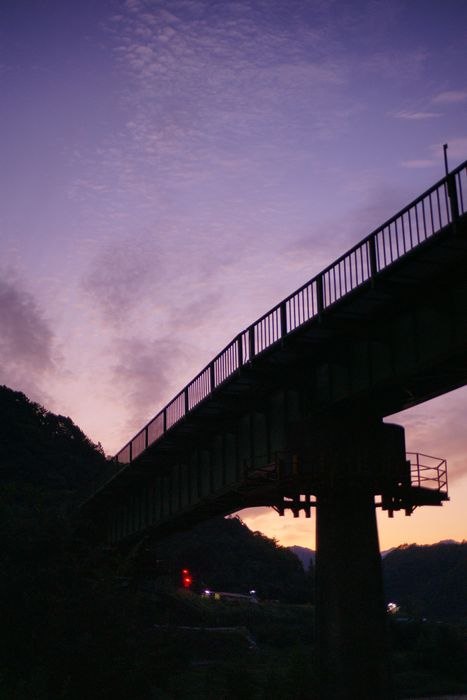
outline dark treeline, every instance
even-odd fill
[[[99,447],[93,444],[69,418],[52,414],[20,393],[0,386],[0,567],[2,574],[0,578],[0,698],[7,700],[53,700],[58,699],[147,697],[139,692],[134,670],[136,654],[131,638],[133,616],[123,600],[115,604],[115,593],[98,552],[75,540],[71,514],[77,492],[106,467],[106,461]]]
[[[238,518],[216,519],[158,543],[146,539],[130,550],[110,552],[77,538],[72,515],[76,495],[108,467],[101,448],[93,444],[69,418],[53,415],[18,392],[0,386],[0,599],[0,697],[4,700],[137,700],[191,698],[272,700],[286,697],[292,685],[296,698],[313,698],[313,566],[307,573],[292,553],[258,532],[251,532]],[[387,557],[385,565],[387,592],[413,616],[411,625],[393,628],[396,667],[410,692],[437,687],[444,693],[464,688],[462,647],[457,630],[441,626],[427,627],[421,617],[454,618],[465,614],[465,588],[466,544],[400,548]],[[204,588],[243,593],[255,589],[264,603],[235,606],[203,600],[196,592]],[[202,627],[233,626],[237,632],[214,639],[209,634],[177,632],[177,625]],[[185,566],[193,572],[194,593],[179,592],[179,572]],[[436,673],[424,666],[427,652],[437,659]],[[258,644],[252,651],[251,638]]]
[[[260,599],[273,599],[295,603],[311,602],[313,595],[313,565],[306,573],[298,559],[291,551],[259,532],[253,532],[236,516],[235,518],[217,518],[198,525],[192,531],[171,536],[155,546],[155,553],[160,560],[170,562],[177,571],[184,567],[189,568],[193,575],[193,582],[195,590],[211,589],[245,594],[254,589]]]
[[[44,494],[49,493],[52,500],[60,498],[68,505],[73,494],[99,475],[106,468],[106,461],[100,446],[92,443],[69,417],[53,414],[38,404],[30,401],[24,394],[12,390],[4,386],[0,386],[0,477],[3,484],[9,481],[39,489]]]
[[[395,601],[412,617],[426,617],[434,620],[461,621],[467,622],[467,543],[442,542],[431,546],[404,545],[390,552],[383,562],[385,588],[387,599]]]

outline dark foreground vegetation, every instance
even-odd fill
[[[113,552],[95,547],[76,536],[72,514],[76,493],[107,467],[102,451],[88,440],[69,418],[54,416],[16,392],[0,387],[0,560],[1,572],[0,699],[5,700],[170,700],[174,699],[252,700],[314,697],[313,568],[305,572],[293,554],[259,533],[253,533],[237,519],[213,521],[157,545],[147,540],[127,552]],[[401,548],[389,555],[396,563],[386,569],[388,590],[402,608],[390,621],[398,697],[446,693],[467,692],[465,581],[467,544]],[[204,588],[241,593],[256,589],[259,602],[219,600],[200,596]],[[193,591],[180,590],[180,567],[188,567],[193,575]]]

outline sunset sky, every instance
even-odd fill
[[[96,442],[112,455],[242,329],[444,175],[441,144],[448,142],[451,167],[467,159],[467,2],[459,0],[3,0],[0,13],[0,383],[22,391],[51,410],[69,416]],[[379,519],[382,549],[404,543],[467,538],[467,391],[466,387],[393,418],[406,427],[408,449],[448,458],[451,502],[441,508],[422,508],[410,518]],[[242,513],[248,525],[289,545],[315,546],[313,520],[281,518],[268,509]]]

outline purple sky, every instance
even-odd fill
[[[112,454],[217,353],[233,336],[443,175],[442,144],[448,142],[451,167],[467,158],[466,0],[359,1],[331,0],[241,0],[236,2],[199,0],[41,0],[7,0],[0,5],[0,354],[0,382],[23,391],[54,411],[70,415],[91,438]],[[422,509],[411,518],[380,523],[382,547],[405,542],[467,537],[467,524],[461,503],[467,499],[465,416],[467,412],[466,388],[397,417],[407,428],[408,448],[449,458],[452,502],[441,509]],[[287,543],[314,544],[309,521],[282,519],[263,508],[246,516],[247,523]]]

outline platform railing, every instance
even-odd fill
[[[431,489],[447,494],[448,489],[447,470],[447,465],[446,460],[421,453],[408,452],[406,457],[410,460],[411,474],[411,486]]]
[[[118,452],[114,459],[121,464],[130,463],[211,394],[245,365],[308,322],[321,316],[322,312],[377,276],[392,264],[399,260],[450,224],[455,225],[459,217],[466,213],[467,203],[467,160],[459,166],[330,265],[324,270],[261,317],[234,339],[171,401],[133,438]]]

